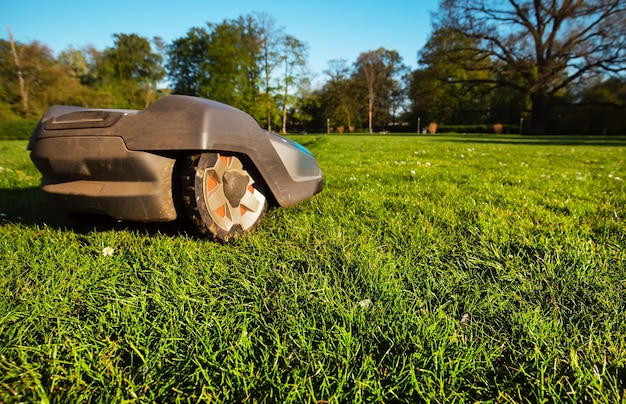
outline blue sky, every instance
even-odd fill
[[[345,59],[350,63],[354,62],[360,53],[382,47],[399,51],[405,64],[412,68],[416,67],[417,53],[424,45],[431,30],[430,16],[437,8],[438,0],[291,0],[182,0],[176,1],[148,0],[64,0],[60,1],[40,0],[1,0],[0,5],[0,15],[4,24],[2,38],[9,39],[5,26],[10,25],[16,41],[27,42],[37,40],[49,46],[56,54],[71,45],[78,49],[91,44],[100,50],[113,45],[113,33],[135,33],[145,37],[160,36],[167,42],[185,35],[189,28],[205,26],[206,22],[219,22],[255,12],[264,12],[270,16],[291,35],[308,44],[309,48],[309,66],[320,78],[330,59]]]

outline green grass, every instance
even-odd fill
[[[626,143],[626,138],[536,138],[513,136],[320,136],[294,137],[316,154],[325,174],[325,191],[292,209],[271,209],[256,232],[227,246],[196,238],[170,225],[128,225],[66,219],[38,192],[39,174],[29,161],[24,141],[0,141],[0,402],[195,402],[199,401],[320,402],[571,402],[590,401],[611,403],[626,399]],[[115,250],[111,257],[101,254],[107,245]]]

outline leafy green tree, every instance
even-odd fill
[[[308,75],[302,77],[297,83],[297,88],[296,95],[293,96],[294,100],[293,104],[290,107],[288,111],[290,131],[295,132],[308,132],[311,128],[311,124],[315,118],[311,113],[311,107],[319,107],[319,103],[317,98],[317,94],[311,89],[311,79]]]
[[[162,65],[163,57],[152,50],[152,46],[149,40],[136,34],[114,34],[114,46],[106,49],[97,61],[97,70],[100,81],[100,85],[109,90],[124,101],[122,107],[136,108],[145,108],[158,97],[157,88],[158,82],[165,78],[165,71]]]
[[[28,44],[15,43],[14,45],[19,57],[24,89],[20,89],[13,59],[11,55],[10,44],[6,41],[0,41],[0,81],[3,87],[0,92],[1,102],[5,105],[3,109],[6,113],[10,111],[15,114],[28,118],[39,117],[51,106],[57,104],[64,104],[86,90],[77,78],[72,77],[68,68],[57,63],[50,49],[36,40]],[[27,95],[26,105],[22,104],[24,91]]]
[[[327,116],[324,107],[324,87],[321,88],[311,89],[310,86],[304,90],[299,91],[299,102],[297,108],[297,112],[292,115],[304,118],[298,121],[297,125],[296,125],[299,131],[310,132],[326,132],[326,123]]]
[[[297,87],[297,81],[303,77],[306,63],[306,46],[292,36],[286,35],[271,17],[263,13],[224,20],[219,23],[208,23],[206,28],[191,28],[185,37],[174,40],[167,49],[168,61],[168,76],[173,84],[173,92],[213,99],[233,106],[249,113],[259,122],[264,122],[269,130],[282,118],[285,123],[288,110],[297,101],[290,90]],[[282,107],[282,113],[279,109],[279,103]]]
[[[57,62],[63,66],[67,66],[70,72],[70,76],[77,78],[82,82],[89,82],[88,78],[90,71],[88,60],[84,53],[70,45],[57,56]]]
[[[81,82],[85,85],[91,88],[96,88],[101,82],[99,75],[99,66],[103,57],[103,51],[99,50],[92,45],[88,45],[80,50],[86,62],[88,71],[86,75],[81,76]],[[64,60],[59,60],[59,63],[64,64],[69,64]]]
[[[210,77],[209,61],[209,53],[210,37],[207,29],[194,27],[187,32],[186,36],[176,39],[169,45],[167,50],[168,60],[167,67],[168,75],[173,85],[173,92],[180,94],[198,96],[208,96],[208,89]]]
[[[248,112],[262,122],[263,109],[259,101],[259,86],[261,71],[258,61],[260,56],[260,45],[255,19],[250,16],[242,17],[235,20],[226,20],[219,24],[209,24],[210,34],[209,59],[209,76],[208,97],[225,103]]]
[[[389,122],[392,115],[392,99],[393,93],[399,86],[398,81],[406,70],[401,58],[397,51],[382,48],[372,51],[364,52],[360,54],[355,63],[355,71],[353,77],[358,85],[362,87],[366,95],[366,108],[368,120],[368,129],[371,134],[375,125],[383,126]]]
[[[13,60],[12,52],[10,42],[6,40],[0,39],[0,117],[13,117],[23,115],[19,87],[15,64]]]
[[[273,99],[275,90],[272,86],[272,80],[275,71],[281,62],[284,61],[285,53],[288,49],[284,44],[286,40],[285,34],[282,27],[277,27],[275,19],[264,13],[256,13],[255,18],[260,48],[259,62],[262,73],[262,98],[264,99],[266,119],[266,128],[271,132],[273,117],[276,111],[276,105]]]
[[[290,90],[298,86],[301,81],[306,78],[306,65],[308,49],[306,45],[296,38],[290,35],[286,35],[283,40],[282,47],[281,61],[283,66],[282,85],[282,125],[281,132],[286,133],[288,106],[293,105],[297,102],[297,98],[290,93]]]
[[[493,64],[484,67],[492,74],[485,78],[468,78],[469,81],[509,87],[518,91],[529,101],[531,113],[531,133],[544,133],[550,98],[571,85],[589,79],[602,73],[617,73],[626,70],[626,3],[622,0],[553,0],[549,1],[533,0],[442,0],[434,22],[434,29],[457,34],[469,40],[471,48],[457,47],[452,52],[472,52],[478,57],[488,56]],[[468,71],[475,67],[475,60],[467,59]]]
[[[65,104],[96,108],[112,108],[125,106],[127,102],[116,99],[115,95],[99,84],[100,80],[97,72],[98,62],[102,57],[103,53],[92,46],[88,46],[80,50],[74,48],[70,46],[57,55],[57,64],[65,69],[68,73],[69,77],[79,80],[81,84],[80,88],[76,91],[68,95],[64,102]]]
[[[346,59],[333,59],[328,61],[328,67],[324,72],[327,78],[323,89],[321,93],[324,107],[324,115],[332,122],[334,126],[343,126],[351,130],[362,123],[359,116],[359,110],[362,104],[360,101],[363,97],[362,90],[356,83],[352,76],[353,72]]]
[[[258,63],[261,56],[257,27],[253,17],[247,16],[232,20],[225,20],[220,23],[209,23],[206,28],[191,28],[185,37],[174,40],[168,49],[168,75],[174,85],[173,92],[208,98],[228,104],[245,111],[261,122],[264,115],[264,109],[259,100],[259,86],[261,71]]]
[[[494,85],[480,82],[488,78],[490,61],[488,55],[472,51],[472,40],[463,37],[452,31],[441,29],[433,32],[425,46],[419,53],[420,68],[414,71],[407,77],[409,97],[411,101],[411,108],[413,118],[419,116],[427,122],[434,121],[447,124],[462,124],[475,123],[485,118],[484,114],[490,109],[488,94],[495,89]]]
[[[359,101],[363,95],[358,93],[360,89],[352,77],[352,72],[350,67],[345,59],[334,59],[327,62],[328,67],[324,72],[327,78],[322,94],[325,108],[325,115],[338,126],[345,126],[350,130],[360,123],[358,119],[358,112],[361,104]]]

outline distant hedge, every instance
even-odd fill
[[[498,133],[505,134],[520,134],[520,125],[503,124],[495,123],[493,124],[482,124],[460,125],[438,124],[436,132],[441,134],[442,133],[473,134],[491,134]],[[382,128],[392,132],[406,133],[409,132],[409,126],[391,126],[390,127]],[[354,133],[367,133],[367,129],[360,129]],[[424,130],[428,130],[428,124],[420,128],[420,131]],[[527,131],[526,127],[523,131]],[[374,132],[378,134],[378,130]]]
[[[495,129],[493,124],[460,125],[447,125],[443,124],[438,126],[437,131],[439,133],[458,133],[487,134],[494,133]],[[501,129],[503,134],[519,134],[520,129],[519,126],[514,125],[510,125],[504,124]]]
[[[17,118],[17,119],[0,120],[0,140],[25,140],[29,139],[37,124],[39,120]]]

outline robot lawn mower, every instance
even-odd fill
[[[269,205],[288,207],[310,198],[322,189],[322,173],[314,156],[299,144],[273,133],[263,130],[251,116],[237,109],[215,101],[188,96],[172,95],[158,101],[142,111],[130,110],[94,109],[70,106],[55,106],[50,108],[41,119],[30,140],[31,159],[42,174],[42,190],[67,213],[77,212],[103,214],[119,220],[167,222],[186,216],[200,234],[224,241],[257,228]]]

